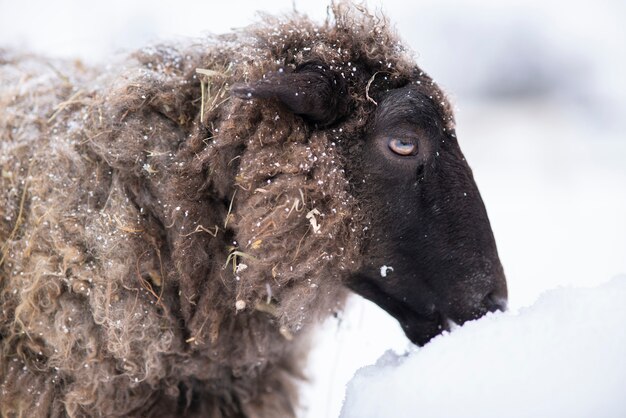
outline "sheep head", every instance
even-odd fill
[[[417,83],[411,83],[407,86],[384,93],[369,123],[360,163],[360,170],[355,172],[355,192],[369,216],[371,231],[363,251],[364,260],[360,269],[352,274],[347,283],[351,289],[381,306],[397,319],[410,339],[420,345],[450,326],[449,322],[460,323],[480,317],[487,312],[505,308],[507,293],[505,278],[485,208],[469,167],[459,147],[454,130],[446,126],[446,110],[432,100],[433,92]]]
[[[411,78],[396,80],[394,85],[388,82],[376,83],[374,73],[363,88],[370,104],[363,127],[343,151],[353,193],[366,224],[358,266],[344,275],[344,283],[355,292],[379,305],[398,320],[409,338],[416,344],[423,344],[453,324],[475,319],[490,311],[505,309],[507,295],[506,282],[485,208],[469,167],[457,143],[450,106],[438,87],[416,67]],[[346,116],[351,103],[343,77],[323,64],[306,62],[289,74],[284,71],[273,73],[252,84],[235,86],[232,93],[243,99],[272,99],[320,129],[336,124]]]

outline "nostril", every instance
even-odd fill
[[[494,312],[499,310],[504,312],[507,308],[507,301],[506,297],[503,297],[493,292],[491,292],[484,298],[483,302],[484,306],[489,310],[487,311]]]

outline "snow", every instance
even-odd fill
[[[579,416],[573,407],[597,406],[588,416],[609,416],[616,411],[624,413],[623,403],[607,411],[612,389],[624,387],[626,372],[616,353],[626,358],[618,297],[624,302],[623,279],[604,284],[626,271],[626,40],[626,1],[461,0],[453,2],[426,0],[409,4],[403,0],[370,0],[370,6],[382,6],[401,35],[416,52],[418,62],[450,95],[456,107],[457,135],[486,205],[508,281],[511,313],[491,316],[467,325],[407,356],[385,355],[384,359],[399,365],[383,367],[379,374],[400,379],[383,386],[370,379],[373,388],[364,399],[352,388],[347,402],[379,403],[387,408],[402,409],[381,416],[442,416],[424,411],[438,399],[441,415],[471,392],[480,406],[478,390],[493,390],[493,396],[482,397],[482,409],[462,408],[471,416],[512,416],[522,408],[539,407],[542,393],[548,393],[555,410],[533,416]],[[257,8],[276,15],[296,8],[321,21],[326,15],[326,3],[285,0],[243,0],[237,4],[180,0],[85,2],[80,0],[28,1],[0,0],[0,46],[64,57],[77,57],[106,67],[113,53],[141,47],[151,42],[225,31],[254,22]],[[354,296],[341,317],[329,319],[317,334],[308,369],[310,383],[303,386],[303,407],[300,415],[306,418],[336,418],[341,410],[346,384],[359,368],[373,364],[389,349],[402,354],[411,346],[396,321],[373,304]],[[510,358],[494,351],[487,364],[475,364],[470,356],[498,348],[510,351]],[[570,341],[562,352],[540,345]],[[367,369],[359,373],[351,388],[367,377]],[[429,371],[434,375],[418,383],[416,379]],[[559,317],[571,299],[568,317]],[[468,361],[480,371],[471,377]],[[567,285],[587,288],[551,290]],[[419,377],[411,367],[420,362]],[[504,391],[504,386],[516,384],[515,390]],[[526,395],[530,401],[516,405]],[[589,303],[586,316],[582,304]],[[537,352],[552,360],[549,364]]]
[[[388,272],[393,272],[393,267],[384,265],[380,267],[380,276],[384,278],[387,277]]]
[[[518,311],[489,315],[436,338],[423,347],[401,356],[389,351],[374,365],[361,368],[349,384],[341,418],[393,417],[479,417],[483,418],[584,417],[622,418],[626,416],[626,331],[626,275],[594,288],[560,288],[546,292],[531,306]]]

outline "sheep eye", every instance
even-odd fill
[[[394,138],[390,140],[388,145],[391,151],[401,156],[409,156],[417,154],[417,146],[415,143],[402,139]]]

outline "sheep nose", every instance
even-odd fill
[[[502,311],[506,311],[507,307],[507,300],[506,296],[501,295],[496,292],[490,292],[484,297],[483,302],[483,306],[490,312],[495,312],[499,310]]]

